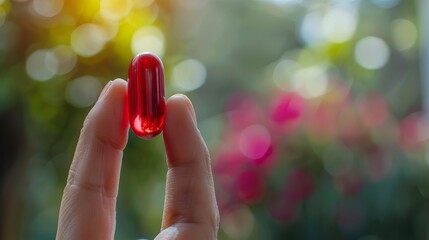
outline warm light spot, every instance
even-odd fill
[[[154,23],[154,21],[158,18],[159,12],[159,7],[155,4],[154,4],[149,7],[144,7],[138,8],[138,6],[131,11],[125,18],[125,20],[129,25],[134,27],[136,28],[140,28],[143,26],[149,26]]]
[[[202,86],[206,79],[206,69],[204,65],[200,61],[193,59],[188,59],[179,63],[173,68],[172,75],[172,81],[180,90],[185,91],[192,91]]]
[[[240,137],[239,142],[239,148],[243,154],[245,156],[251,159],[258,159],[264,156],[269,149],[271,142],[271,137],[268,131],[264,126],[260,125],[251,125],[243,130]]]
[[[33,79],[39,81],[45,81],[51,79],[55,74],[55,70],[58,65],[58,63],[52,53],[48,50],[44,49],[34,51],[27,59],[26,64],[26,71],[29,76]]]
[[[306,98],[313,98],[321,96],[326,92],[328,85],[328,78],[325,67],[317,65],[310,67],[301,69],[294,74],[292,78],[292,88],[296,91],[302,96]]]
[[[42,16],[47,17],[52,17],[56,15],[62,10],[63,6],[63,0],[33,0],[32,5],[33,8],[36,13]]]
[[[150,5],[155,1],[153,0],[134,0],[134,5],[138,7],[146,7]]]
[[[392,28],[393,39],[394,45],[397,50],[404,50],[408,49],[412,47],[416,44],[418,36],[418,32],[417,28],[411,21],[404,19],[398,19],[392,22]]]
[[[390,56],[390,52],[389,48],[385,42],[385,41],[379,38],[375,37],[367,37],[362,39],[356,44],[355,51],[355,58],[358,64],[365,68],[373,70],[382,68],[386,65],[388,61]]]
[[[296,123],[302,116],[305,109],[305,102],[299,94],[293,93],[285,93],[275,101],[272,107],[271,112],[271,117],[272,121],[278,125],[284,126],[286,124]]]
[[[346,8],[335,7],[329,10],[325,15],[323,19],[322,24],[323,33],[326,39],[332,42],[339,43],[344,42],[350,40],[353,36],[355,32],[357,24],[357,20],[356,13],[350,9]]]
[[[111,40],[117,37],[117,36],[119,29],[119,21],[108,21],[104,23],[102,27],[104,31],[106,39],[106,42]]]
[[[165,48],[164,43],[165,39],[163,34],[160,29],[150,26],[146,26],[148,27],[143,27],[137,30],[134,34],[132,38],[131,45],[131,49],[134,54],[135,55],[142,52],[151,52],[161,57],[164,55]]]
[[[95,55],[101,51],[104,47],[107,40],[107,34],[103,28],[98,25],[90,23],[87,23],[80,26],[74,30],[71,36],[71,46],[74,51],[79,55],[85,57],[90,57]]]
[[[66,100],[73,106],[81,108],[90,106],[95,103],[101,90],[102,86],[100,82],[96,77],[92,76],[82,76],[71,81],[68,85],[66,91]]]
[[[77,60],[77,58],[75,54],[71,49],[69,46],[63,45],[59,45],[51,49],[51,54],[52,52],[53,59],[55,59],[55,64],[51,64],[52,60],[48,62],[48,69],[58,75],[63,75],[68,73],[75,67]]]
[[[102,16],[108,19],[113,20],[118,20],[122,18],[127,15],[130,11],[132,7],[132,1],[130,0],[101,0],[100,3],[100,12]]]

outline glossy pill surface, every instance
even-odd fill
[[[163,130],[165,118],[164,79],[164,74],[163,65],[160,59],[155,55],[151,53],[142,53],[135,56],[129,65],[128,76],[128,106],[130,126],[136,135],[144,139],[150,139],[157,135]]]

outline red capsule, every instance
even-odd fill
[[[160,59],[155,55],[151,53],[142,53],[135,56],[129,65],[128,76],[128,87],[129,119],[131,128],[137,136],[147,140],[152,138],[157,135],[163,130],[165,117],[164,80],[164,76],[163,65]]]

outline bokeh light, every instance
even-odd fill
[[[316,65],[310,67],[304,68],[299,70],[293,75],[292,82],[293,89],[297,92],[304,97],[309,98],[313,98],[321,96],[325,93],[328,87],[328,77],[326,73],[326,67],[322,65]]]
[[[237,208],[225,215],[222,219],[221,224],[223,229],[225,229],[226,234],[232,239],[245,239],[249,237],[252,232],[254,225],[255,220],[253,214],[248,207],[244,205]]]
[[[56,15],[62,10],[63,4],[63,0],[33,0],[32,2],[32,6],[35,12],[40,15],[47,18],[52,17]]]
[[[45,81],[51,79],[55,75],[58,64],[57,59],[53,55],[51,51],[46,49],[40,49],[35,51],[27,58],[26,67],[26,71],[29,76],[33,79],[39,81]]]
[[[101,90],[102,85],[97,77],[91,76],[83,76],[75,79],[70,82],[67,87],[66,92],[66,100],[72,105],[79,108],[88,107],[95,103]]]
[[[153,0],[135,0],[134,3],[136,6],[141,7],[146,7],[150,5],[155,1]]]
[[[344,42],[350,40],[353,36],[357,26],[358,20],[354,9],[342,7],[334,7],[328,11],[325,15],[323,19],[322,24],[323,33],[326,39],[330,41],[335,43],[339,43]]]
[[[401,50],[406,50],[413,47],[416,44],[418,36],[418,31],[416,26],[410,21],[406,19],[397,19],[392,22],[392,30],[393,38],[396,49]]]
[[[314,45],[319,45],[323,43],[324,43],[324,38],[322,29],[323,15],[319,12],[312,12],[308,14],[302,19],[300,30],[300,36],[304,43],[311,46]]]
[[[134,34],[131,41],[131,50],[135,55],[142,52],[151,52],[161,57],[164,55],[165,49],[165,42],[164,35],[159,28],[150,26],[146,26],[148,27],[143,27],[137,30]]]
[[[70,47],[66,45],[58,45],[51,49],[51,52],[53,56],[54,60],[51,60],[49,65],[48,63],[48,69],[58,75],[63,75],[68,73],[73,70],[77,62],[77,57]],[[56,63],[51,63],[54,62]]]
[[[240,137],[239,143],[239,147],[243,155],[251,159],[258,159],[262,157],[266,154],[269,149],[271,143],[271,139],[270,135],[268,131],[264,126],[258,125],[252,125],[243,130]]]
[[[184,92],[192,91],[197,89],[203,85],[206,79],[206,75],[207,75],[205,66],[199,61],[195,59],[187,59],[180,62],[173,68],[172,73],[171,79],[174,85],[181,91],[186,91]]]
[[[380,69],[386,65],[390,57],[390,50],[388,46],[385,41],[379,38],[375,37],[367,37],[358,41],[355,48],[355,58],[358,64],[365,68],[370,69]]]
[[[110,20],[118,20],[122,18],[127,15],[130,11],[132,7],[132,0],[101,0],[100,3],[100,12],[102,16]]]
[[[101,51],[108,40],[108,36],[105,30],[100,26],[96,24],[91,23],[87,23],[81,25],[72,32],[71,39],[71,46],[74,51],[79,55],[83,57],[91,57],[95,55]]]

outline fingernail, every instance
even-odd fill
[[[109,81],[102,90],[99,97],[99,100],[103,98],[104,98],[104,96],[107,92],[107,91],[110,87],[112,85],[113,81]]]

